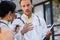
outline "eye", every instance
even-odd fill
[[[25,7],[25,5],[21,6],[24,7]]]
[[[30,6],[30,4],[27,4],[27,6]]]

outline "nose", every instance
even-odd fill
[[[28,8],[26,5],[25,9],[27,10]]]

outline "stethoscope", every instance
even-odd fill
[[[0,21],[0,23],[4,24],[8,27],[9,27],[8,24],[4,23],[6,22]]]
[[[16,18],[19,19],[24,23],[22,24],[25,24],[24,20],[20,17]],[[38,17],[39,25],[41,25],[39,17],[36,15],[37,19]]]

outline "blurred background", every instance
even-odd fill
[[[52,28],[52,34],[50,38],[50,40],[59,40],[60,39],[60,0],[32,0],[31,2],[33,3],[34,6],[33,13],[34,13],[40,17],[43,17],[45,19],[48,28],[50,28],[52,25],[55,26]],[[21,16],[23,12],[22,11],[20,5],[19,5],[19,0],[0,0],[0,3],[1,1],[13,1],[17,5],[17,8],[16,8],[16,15],[15,18],[17,18]],[[53,24],[54,24],[54,25]]]

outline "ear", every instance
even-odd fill
[[[34,7],[32,3],[31,7],[33,8]]]
[[[10,17],[12,14],[12,12],[10,10],[8,14]]]

